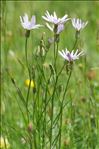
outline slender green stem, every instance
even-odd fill
[[[72,71],[73,70],[71,70],[69,75],[65,89],[63,96],[63,100],[62,100],[60,112],[61,112],[60,119],[60,129],[59,142],[59,149],[61,149],[61,139],[62,127],[63,113],[63,106],[65,98],[66,93],[68,88],[69,83]]]
[[[43,141],[42,145],[43,149],[45,145],[45,140],[46,128],[46,115],[47,103],[47,93],[48,87],[48,83],[47,83],[45,95],[44,102],[44,115],[43,128]]]
[[[40,68],[39,63],[38,63],[37,67],[38,71],[42,72],[41,73],[42,78],[43,76],[44,81],[46,84],[47,85],[48,85],[48,81],[46,79],[43,69]],[[41,121],[42,117],[43,113],[44,115],[45,109],[46,108],[44,108],[42,112],[40,113],[38,121]],[[47,91],[49,95],[50,96],[51,96],[50,93],[49,88],[47,86]],[[46,107],[50,101],[50,98],[47,102],[46,100],[46,106],[45,107]],[[50,80],[50,79],[52,75],[53,74],[51,74],[48,80]],[[37,123],[38,123],[38,122],[37,121]]]
[[[55,62],[55,71],[57,71],[56,68],[56,64],[58,52],[58,41],[56,45],[56,49]]]
[[[19,96],[25,107],[27,112],[27,119],[29,116],[29,112],[27,107],[26,104],[24,97],[21,91],[15,82],[15,80],[9,75],[11,78],[11,80],[15,87]]]
[[[56,117],[53,122],[53,125],[57,125],[56,124],[59,119],[60,114],[61,116],[61,110]],[[66,102],[63,106],[63,110],[65,107],[65,106],[71,101]]]
[[[50,83],[48,83],[52,75],[51,73],[50,76],[46,84],[46,88],[44,102],[44,108],[42,113],[44,113],[44,117],[43,126],[43,139],[42,148],[44,149],[45,146],[46,148],[45,140],[46,140],[45,136],[46,132],[46,125],[47,123],[46,118],[47,106],[50,100],[47,101],[48,89],[48,84]]]
[[[27,42],[28,38],[26,36],[25,45],[25,51],[26,63],[29,75],[29,80],[30,80],[27,94],[26,101],[27,106],[28,106],[28,102],[30,90],[31,81],[31,77],[30,70],[28,62],[27,49]]]
[[[34,149],[32,147],[32,138],[30,134],[29,133],[28,139],[29,137],[29,141],[30,149]]]
[[[51,105],[52,103],[52,109],[51,122],[51,127],[50,140],[50,149],[52,148],[52,142],[53,128],[53,122],[54,108],[54,101],[55,93],[57,86],[58,79],[63,69],[64,69],[65,63],[64,64],[58,73],[56,77],[56,81],[55,81],[53,93],[52,98],[51,102],[52,101]]]
[[[56,52],[55,47],[55,32],[54,34],[54,61],[55,59]]]
[[[26,106],[25,100],[21,91],[17,85],[14,79],[10,76],[10,78],[15,87],[20,98],[24,105]]]
[[[74,50],[74,49],[76,46],[78,39],[77,37],[73,46],[72,50]]]
[[[72,50],[74,50],[77,44],[79,37],[80,32],[76,31],[75,38],[75,40]]]
[[[53,122],[54,108],[54,100],[56,88],[58,79],[58,77],[56,77],[56,81],[55,81],[53,93],[51,101],[51,111],[52,109],[51,116],[51,124],[50,137],[50,149],[52,148],[52,144],[53,132]]]
[[[65,61],[62,67],[58,73],[57,76],[59,77],[66,64]]]
[[[60,129],[57,135],[53,141],[52,143],[53,147],[53,149],[54,149],[54,147],[56,143],[54,142],[57,142],[58,138],[60,134]]]
[[[27,42],[28,38],[26,36],[25,43],[25,52],[26,64],[28,68],[28,64],[27,55]]]

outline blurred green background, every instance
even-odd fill
[[[21,132],[13,129],[17,128],[18,122],[21,123],[20,114],[19,108],[15,101],[19,100],[17,96],[16,92],[6,72],[6,68],[8,69],[15,79],[21,89],[25,93],[27,89],[23,87],[24,85],[24,80],[27,79],[27,73],[24,72],[25,58],[24,48],[25,40],[24,33],[25,35],[25,30],[22,28],[19,17],[24,15],[26,12],[31,19],[31,15],[36,15],[37,20],[37,24],[45,24],[44,19],[43,21],[42,17],[47,9],[51,13],[55,12],[60,18],[66,14],[68,14],[68,17],[73,18],[75,17],[80,18],[84,21],[88,21],[88,25],[81,32],[81,47],[86,51],[87,63],[87,73],[91,69],[95,71],[95,76],[92,82],[93,86],[95,90],[96,97],[97,102],[99,102],[99,1],[2,1],[1,10],[1,79],[2,87],[1,85],[2,93],[1,94],[4,104],[2,111],[6,111],[6,114],[2,114],[3,126],[2,131],[3,129],[3,134],[7,135],[10,141],[10,145],[12,142],[12,149],[16,146],[16,148],[14,149],[18,149],[22,147],[20,144],[20,138],[18,138]],[[65,30],[61,34],[59,46],[59,50],[66,49],[64,48],[72,49],[75,39],[75,31],[72,26],[70,21],[68,21],[65,26]],[[45,32],[45,41],[48,37],[52,37],[52,34],[47,28],[43,27],[37,30],[31,31],[31,36],[29,40],[28,47],[28,53],[31,58],[32,53],[36,50],[41,38],[43,32]],[[74,73],[79,82],[82,76],[81,71],[79,73],[78,68]],[[48,58],[47,62],[50,63],[53,52],[53,47],[51,47]],[[81,89],[82,95],[85,95],[85,89],[82,83]],[[74,85],[74,95],[76,91],[76,87]],[[82,62],[81,66],[82,68],[85,62],[81,61]],[[99,107],[99,103],[97,103],[97,107]],[[80,105],[80,100],[77,104]],[[78,78],[78,73],[79,75],[80,78]],[[60,63],[62,61],[60,58]],[[13,114],[15,116],[12,116],[12,112]],[[13,139],[13,135],[15,139],[17,140]],[[13,140],[11,143],[11,139]],[[12,127],[15,126],[15,128]],[[24,135],[24,129],[23,132]],[[87,107],[88,109],[88,104]]]

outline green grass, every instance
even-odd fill
[[[1,7],[2,12],[1,19],[1,86],[1,127],[1,135],[7,138],[10,144],[10,149],[26,149],[30,148],[31,143],[38,145],[32,149],[50,149],[49,144],[47,145],[48,138],[50,134],[50,123],[46,123],[47,127],[45,124],[44,117],[46,113],[46,120],[49,121],[51,117],[52,112],[51,105],[51,100],[46,107],[46,112],[42,114],[41,121],[39,118],[45,103],[45,99],[51,99],[47,92],[47,98],[44,98],[45,94],[46,87],[47,86],[50,93],[52,95],[54,88],[55,82],[54,84],[53,74],[49,84],[47,85],[42,74],[40,70],[44,70],[46,81],[50,76],[50,71],[49,64],[53,64],[53,46],[52,44],[49,50],[46,59],[43,64],[39,57],[33,58],[41,39],[43,33],[45,43],[47,43],[48,38],[54,36],[49,30],[44,27],[40,28],[41,29],[31,31],[30,37],[28,41],[28,62],[34,67],[36,88],[36,93],[33,93],[32,89],[30,89],[29,103],[28,107],[30,112],[29,116],[29,124],[27,120],[27,112],[22,99],[18,93],[15,86],[11,80],[11,76],[15,81],[17,86],[20,90],[26,100],[26,98],[28,89],[25,85],[25,80],[29,78],[27,69],[26,65],[25,54],[25,35],[24,37],[25,31],[21,26],[19,16],[22,16],[26,12],[29,16],[36,15],[37,20],[37,24],[45,24],[45,23],[42,17],[47,9],[52,14],[54,10],[60,18],[66,13],[71,17],[69,18],[78,17],[85,21],[88,20],[88,25],[81,31],[79,43],[79,48],[86,50],[86,64],[85,61],[85,56],[79,60],[75,62],[74,67],[65,98],[65,103],[67,103],[63,111],[63,120],[61,144],[61,149],[99,149],[99,1],[81,1],[83,2],[75,1],[25,1],[27,2],[20,1],[3,1]],[[59,50],[67,48],[71,50],[75,41],[75,31],[71,24],[71,22],[67,22],[65,26],[65,30],[61,33],[59,45]],[[65,68],[58,81],[57,88],[55,92],[54,108],[54,118],[56,117],[60,109],[61,102],[66,84],[68,76]],[[63,59],[58,55],[57,68],[59,71],[63,64]],[[46,139],[45,141],[46,147],[41,146],[42,142],[43,130],[46,126],[46,132],[48,133],[44,134]],[[54,130],[53,136],[56,136],[59,128],[59,120]],[[33,126],[32,134],[28,127],[31,122]],[[60,149],[58,144],[52,149]],[[35,109],[33,109],[32,104],[36,101]],[[26,138],[26,142],[22,143],[22,138]],[[44,64],[46,64],[46,68],[41,69]],[[35,117],[33,120],[33,114],[35,112]],[[26,122],[23,120],[25,116]],[[60,139],[56,139],[57,143]],[[13,52],[14,56],[10,54]]]

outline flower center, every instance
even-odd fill
[[[68,56],[69,61],[72,61],[72,57],[71,57],[70,53],[67,53],[67,58]]]

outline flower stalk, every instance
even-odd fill
[[[72,68],[69,74],[68,78],[65,89],[63,96],[62,103],[61,101],[60,114],[60,122],[59,135],[59,149],[61,149],[61,138],[62,132],[62,128],[63,114],[63,107],[66,93],[67,93],[69,83],[71,76],[72,72]]]
[[[28,33],[28,38],[26,35],[25,46],[25,50],[26,64],[28,71],[29,77],[29,81],[30,79],[28,90],[26,100],[26,104],[28,108],[28,102],[30,89],[31,83],[31,75],[29,66],[28,61],[27,48],[27,43],[29,35],[30,32],[26,32]]]

